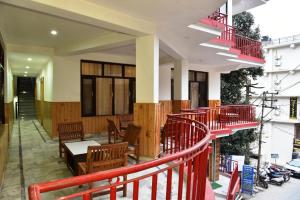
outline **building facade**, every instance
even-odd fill
[[[258,85],[265,88],[255,91],[259,95],[262,91],[277,92],[279,93],[273,97],[277,101],[272,105],[274,108],[273,110],[266,108],[266,113],[270,113],[265,120],[271,120],[265,123],[263,138],[262,156],[264,161],[276,163],[280,164],[284,164],[292,159],[293,152],[299,152],[299,95],[300,88],[299,81],[299,64],[297,57],[300,53],[298,45],[300,40],[298,35],[297,35],[266,41],[265,40],[263,47],[265,54],[266,63],[264,67],[264,76],[259,78],[257,81]],[[257,111],[258,115],[261,111],[261,105],[262,99],[256,96],[254,104],[258,104]],[[280,156],[275,159],[276,155]],[[270,102],[267,103],[270,107]]]

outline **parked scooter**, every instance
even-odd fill
[[[283,167],[278,167],[273,165],[269,167],[276,172],[277,172],[283,175],[284,181],[284,182],[288,182],[290,180],[291,172]]]
[[[264,170],[260,170],[259,174],[258,175],[258,186],[259,186],[265,189],[268,189],[268,185],[267,178],[268,178],[266,172]]]
[[[267,176],[267,177],[266,181],[271,184],[275,184],[276,185],[281,186],[285,181],[282,174],[273,170],[272,168],[268,168],[266,165],[263,169],[265,172]]]

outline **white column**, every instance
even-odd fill
[[[208,99],[211,100],[220,100],[221,88],[221,74],[222,73],[218,72],[211,71],[210,73],[209,71],[209,75],[208,94]]]
[[[136,103],[158,103],[159,93],[159,38],[155,35],[150,35],[146,36],[140,37],[136,39]]]
[[[189,76],[188,69],[188,62],[184,60],[178,60],[175,62],[174,69],[174,100],[187,100],[189,99],[188,94],[188,74]]]

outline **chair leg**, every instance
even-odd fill
[[[62,157],[62,149],[60,141],[59,143],[59,155],[61,159]]]
[[[123,197],[126,197],[127,195],[127,184],[124,184],[123,187]],[[124,175],[123,177],[124,181],[127,181],[127,175]]]

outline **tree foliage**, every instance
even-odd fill
[[[251,79],[255,80],[258,76],[262,76],[263,72],[263,68],[259,68],[244,68],[234,71],[233,71],[228,74],[221,74],[221,100],[223,105],[230,104],[239,104],[248,103],[250,102],[245,102],[245,98],[243,98],[242,90],[245,86]],[[246,155],[246,163],[249,163],[250,150],[249,145],[256,140],[256,135],[254,129],[249,130],[237,131],[234,135],[227,137],[221,138],[221,153],[229,155]],[[258,26],[253,28],[254,22],[254,18],[252,14],[247,12],[243,12],[233,17],[233,24],[235,25],[237,34],[243,36],[251,38],[256,40],[260,39],[260,31]]]

